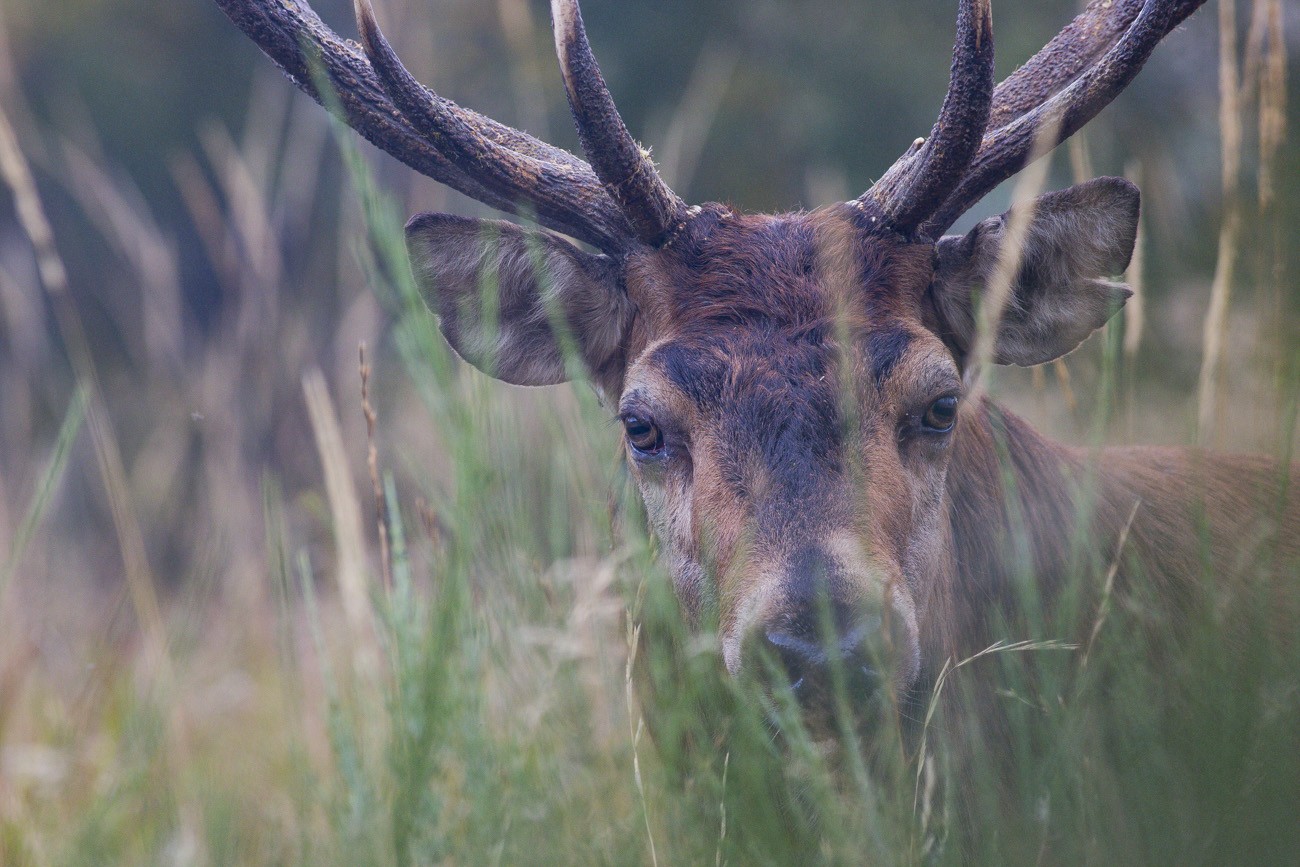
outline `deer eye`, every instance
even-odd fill
[[[952,430],[956,420],[958,402],[956,397],[949,395],[937,399],[928,408],[922,420],[922,426],[927,432],[938,433],[946,433]]]
[[[623,422],[627,439],[633,450],[638,455],[649,456],[656,455],[662,451],[664,444],[662,433],[658,427],[653,421],[645,417],[636,415],[628,415],[623,418]]]

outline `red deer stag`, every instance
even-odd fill
[[[1205,0],[1095,0],[1028,62],[995,88],[990,0],[960,0],[950,86],[936,123],[861,197],[806,213],[752,216],[716,202],[689,207],[662,180],[619,116],[589,47],[576,0],[552,0],[560,69],[587,162],[427,91],[406,71],[381,33],[369,0],[355,2],[363,50],[336,36],[301,0],[216,0],[230,18],[311,95],[327,79],[347,122],[369,140],[417,170],[499,210],[522,214],[600,250],[590,253],[553,233],[441,214],[419,214],[405,229],[413,271],[450,344],[470,363],[504,382],[544,386],[570,378],[556,330],[567,330],[588,374],[623,424],[628,459],[688,619],[716,623],[726,666],[739,672],[758,650],[783,663],[797,693],[815,702],[832,659],[853,674],[854,694],[924,689],[944,659],[988,645],[992,623],[1015,598],[1011,550],[1018,546],[1045,594],[1064,573],[1071,539],[1088,538],[1104,565],[1127,529],[1124,563],[1175,601],[1202,567],[1202,527],[1208,527],[1210,558],[1227,571],[1238,540],[1258,537],[1257,515],[1280,498],[1279,471],[1265,460],[1159,448],[1108,448],[1099,459],[1041,437],[1018,418],[963,390],[978,334],[975,297],[991,283],[1012,215],[987,218],[962,237],[943,234],[963,212],[1027,163],[1045,126],[1053,146],[1080,129],[1131,82],[1160,40]],[[1102,178],[1036,199],[990,357],[1000,364],[1038,365],[1071,352],[1121,307],[1131,292],[1109,278],[1124,271],[1135,243],[1140,193],[1124,179]],[[1293,506],[1274,533],[1287,554],[1294,554],[1300,514]],[[484,273],[495,275],[499,294],[488,317],[479,291]],[[1077,501],[1085,476],[1097,485],[1086,509]]]

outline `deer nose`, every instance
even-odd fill
[[[881,671],[873,652],[878,649],[882,618],[879,611],[866,610],[856,601],[832,560],[818,549],[809,546],[792,557],[782,605],[778,612],[755,630],[751,643],[760,658],[755,660],[760,678],[786,682],[804,708],[832,707],[839,688],[852,706],[872,697],[882,682]]]
[[[881,685],[881,673],[870,651],[881,622],[880,616],[859,617],[846,631],[823,635],[819,631],[802,628],[769,628],[764,631],[760,644],[771,662],[778,666],[778,675],[782,675],[803,707],[826,706],[836,698],[836,689],[842,689],[844,698],[852,705],[868,700]]]

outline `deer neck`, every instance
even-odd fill
[[[951,640],[956,653],[971,653],[990,644],[1000,615],[1013,620],[1019,600],[1029,598],[1049,599],[1055,595],[1081,539],[1097,513],[1079,492],[1087,489],[1087,469],[1078,452],[1041,435],[1020,418],[985,399],[961,423],[946,481],[952,561],[947,587],[956,633]]]

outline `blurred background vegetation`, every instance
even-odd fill
[[[418,377],[402,364],[399,303],[376,282],[357,195],[324,111],[297,92],[213,4],[199,0],[0,0],[0,103],[34,176],[98,383],[83,432],[61,456],[56,439],[78,389],[59,304],[43,289],[35,250],[7,185],[0,193],[0,564],[0,851],[44,859],[62,821],[82,825],[104,783],[106,768],[128,768],[109,707],[149,652],[148,630],[180,665],[174,690],[188,752],[218,764],[239,752],[240,734],[283,726],[265,699],[281,687],[263,660],[276,658],[272,566],[284,551],[305,551],[325,576],[340,570],[337,526],[302,385],[318,369],[340,431],[346,481],[370,491],[357,362],[359,343],[370,346],[380,459],[432,562],[459,520],[455,447],[431,422]],[[933,121],[946,86],[955,6],[950,0],[665,0],[649,3],[586,0],[584,11],[593,47],[633,134],[651,146],[669,182],[687,201],[722,200],[748,210],[790,210],[858,195]],[[1099,338],[1048,373],[1010,372],[997,381],[1000,394],[1044,428],[1074,441],[1192,442],[1196,434],[1196,384],[1222,214],[1218,28],[1212,3],[1166,40],[1132,87],[1053,159],[1053,187],[1102,173],[1139,175],[1144,197],[1141,336],[1119,358],[1122,399],[1099,419],[1094,395],[1113,368]],[[555,522],[553,508],[599,513],[618,490],[615,432],[594,424],[581,387],[523,392],[456,369],[457,388],[485,402],[485,493],[517,506],[513,570],[540,578],[525,621],[561,629],[578,600],[600,609],[619,647],[618,614],[597,602],[600,569],[564,565],[610,557],[611,537],[600,521]],[[1228,447],[1277,452],[1294,433],[1296,345],[1300,322],[1300,149],[1293,134],[1276,156],[1276,207],[1262,214],[1258,205],[1258,43],[1249,24],[1258,4],[1240,3],[1238,45],[1244,61],[1242,233],[1213,441]],[[386,0],[379,15],[409,67],[441,94],[569,149],[577,148],[553,57],[547,4],[533,0]],[[999,78],[1024,61],[1078,11],[1074,1],[1005,2],[995,6]],[[489,212],[358,143],[380,185],[406,214],[435,209],[484,216]],[[353,33],[350,4],[321,0],[315,7],[340,34]],[[1283,2],[1288,53],[1300,57],[1300,13]],[[1287,72],[1287,117],[1300,117],[1300,63]],[[271,745],[246,742],[241,763],[287,759]],[[1006,208],[1006,188],[990,196],[956,228]],[[379,573],[374,522],[364,519],[368,572]],[[307,752],[323,762],[326,722],[316,718]],[[588,452],[553,456],[579,427]],[[228,785],[258,784],[260,770],[240,765]],[[620,662],[606,659],[597,669],[621,690]],[[627,739],[623,721],[606,722],[601,737]]]

